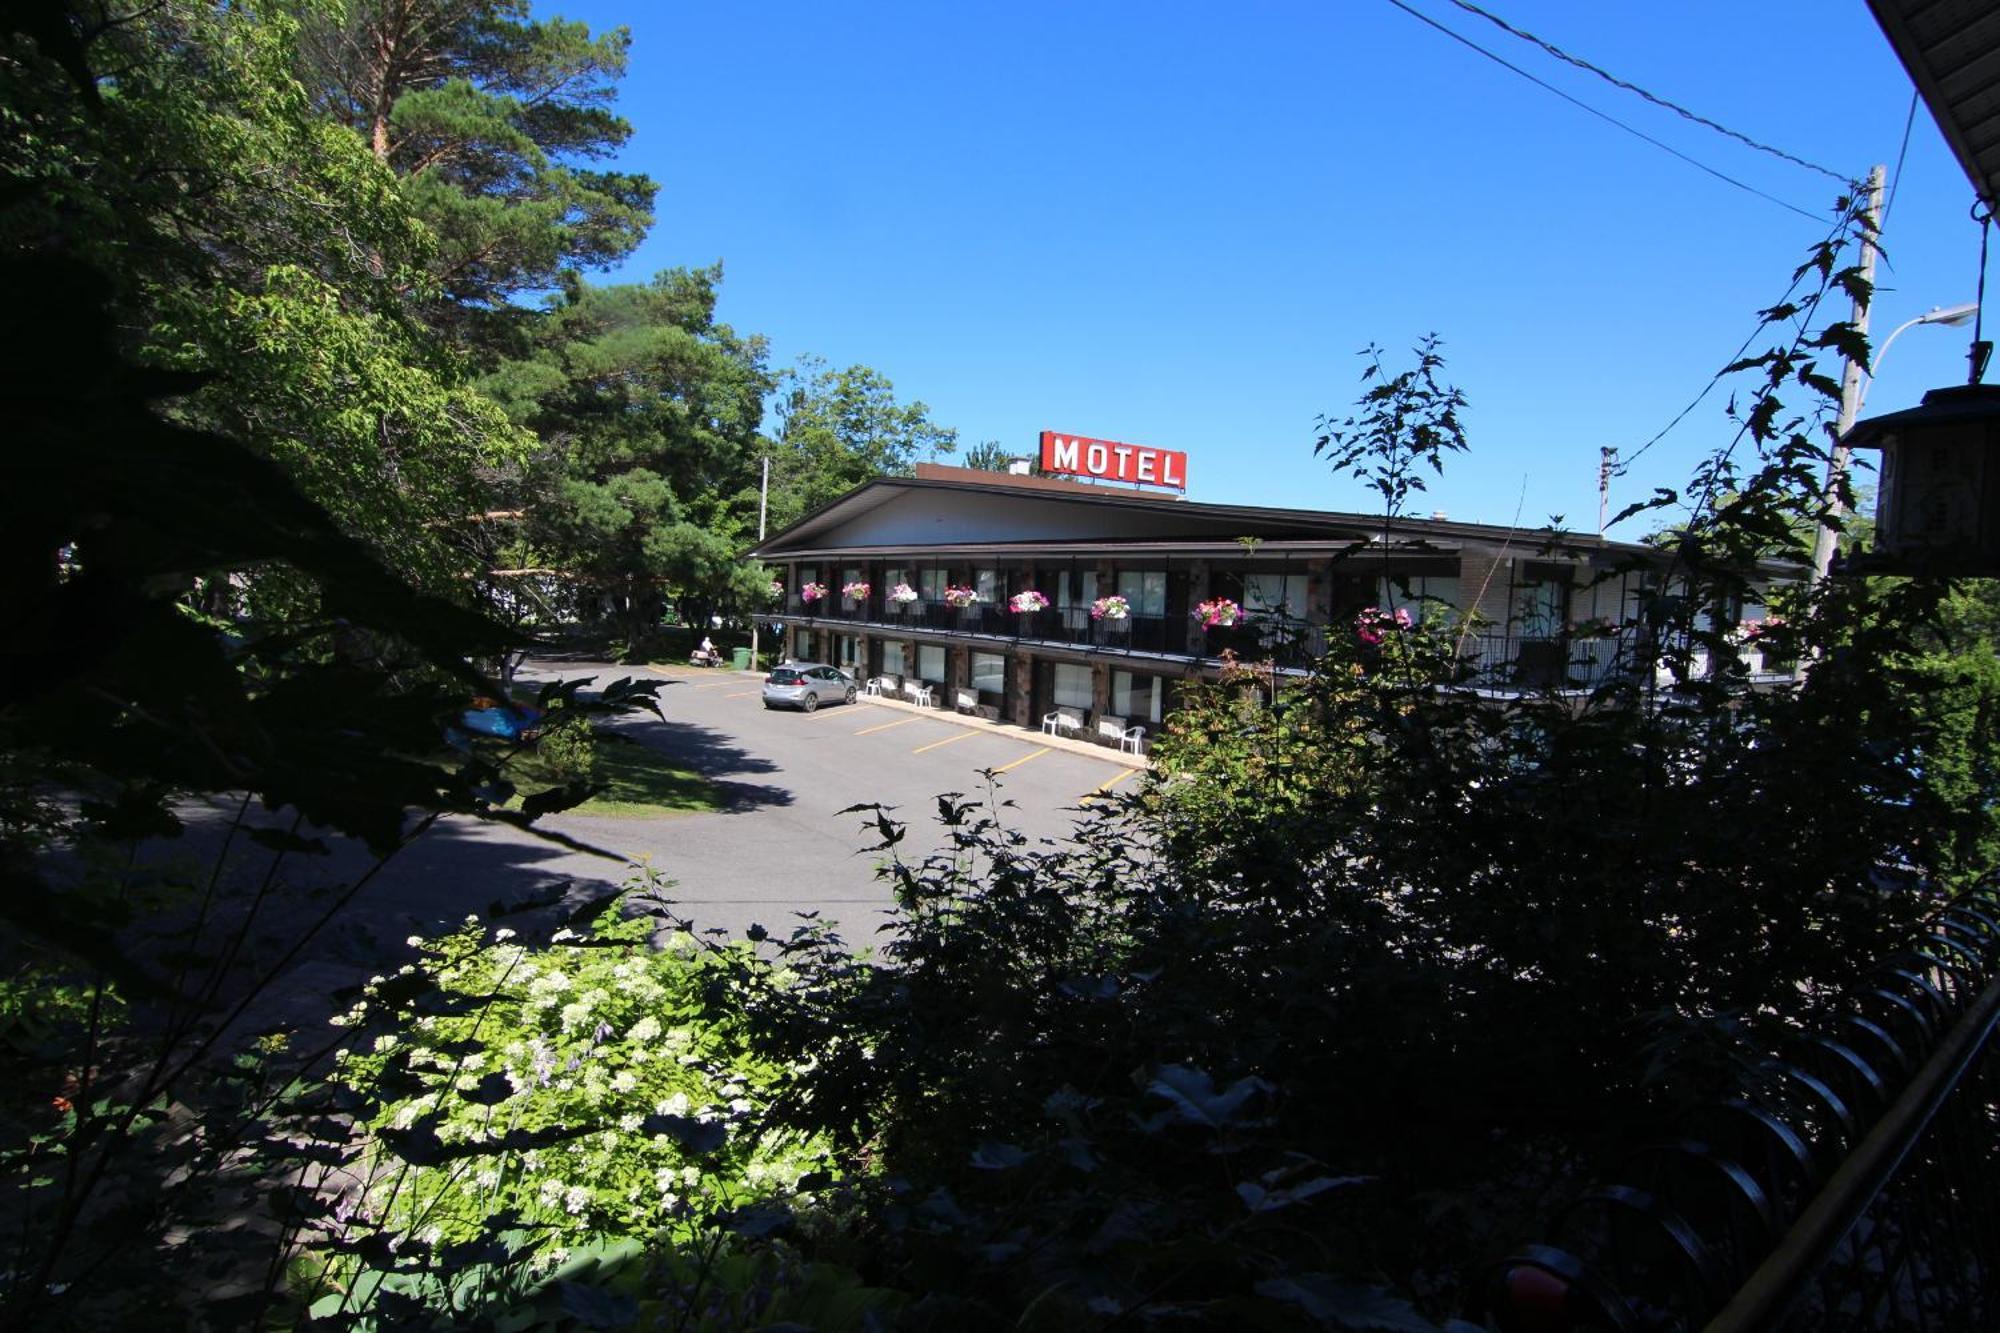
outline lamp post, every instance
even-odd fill
[[[1890,333],[1877,350],[1871,366],[1866,371],[1867,381],[1861,386],[1856,412],[1864,405],[1867,394],[1891,345],[1899,335],[1910,328],[1920,325],[1962,326],[1970,322],[1980,310],[1978,303],[1965,303],[1950,307],[1934,307],[1931,311],[1906,321]]]

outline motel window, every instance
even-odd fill
[[[1057,662],[1053,667],[1052,696],[1054,706],[1075,708],[1087,711],[1092,708],[1094,700],[1090,667],[1082,665]]]
[[[921,644],[918,649],[918,675],[924,682],[936,684],[941,683],[945,680],[945,649],[943,645]]]
[[[808,583],[819,582],[818,566],[799,566],[797,573],[798,577],[794,587],[796,589]]]
[[[851,673],[858,673],[861,665],[861,640],[859,636],[851,635],[841,635],[836,637],[837,651],[837,660],[835,664]]]
[[[1157,724],[1162,720],[1165,679],[1155,676],[1146,676],[1120,670],[1112,674],[1112,710],[1132,721],[1145,721]]]
[[[1459,609],[1460,583],[1456,575],[1407,574],[1386,576],[1380,581],[1375,605],[1390,610],[1406,610],[1415,622],[1420,623],[1427,619],[1450,614]]]
[[[1246,611],[1270,616],[1283,615],[1298,619],[1305,619],[1308,607],[1308,576],[1305,572],[1271,573],[1248,573],[1243,576],[1243,604]]]
[[[1148,570],[1144,571],[1121,571],[1118,576],[1118,594],[1126,598],[1133,616],[1161,617],[1165,615],[1167,578],[1164,571]]]
[[[948,570],[942,566],[922,569],[918,586],[924,601],[937,603],[944,601],[944,590],[949,585]]]
[[[906,671],[905,644],[900,641],[886,641],[881,645],[881,672],[886,675],[903,676]]]
[[[1004,588],[996,570],[988,568],[975,570],[972,582],[981,605],[990,606],[999,605],[1005,603]]]
[[[974,652],[971,656],[971,686],[980,692],[1005,695],[1006,658],[1001,655]]]
[[[1567,567],[1530,564],[1525,567],[1523,578],[1514,593],[1515,611],[1519,633],[1527,637],[1555,637],[1565,632],[1569,621],[1570,573]]]
[[[842,588],[863,580],[863,570],[858,567],[848,567],[843,570],[841,584]],[[834,591],[838,594],[838,588]]]
[[[886,605],[894,607],[895,603],[888,601],[888,594],[892,592],[897,585],[910,582],[908,571],[902,567],[889,567],[884,570],[882,584],[879,591]]]

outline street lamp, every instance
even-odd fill
[[[1872,364],[1867,369],[1867,383],[1861,387],[1856,409],[1858,413],[1890,347],[1898,336],[1909,328],[1920,325],[1964,326],[1978,314],[1980,307],[1976,302],[1941,308],[1936,306],[1929,312],[1906,321],[1891,332],[1876,351]]]
[[[1974,302],[1946,308],[1935,308],[1898,326],[1881,344],[1870,367],[1851,366],[1843,381],[1843,389],[1835,430],[1835,442],[1829,458],[1823,495],[1829,519],[1840,511],[1839,488],[1848,470],[1849,444],[1846,436],[1853,427],[1866,393],[1890,346],[1903,331],[1920,324],[1961,325],[1973,318],[1981,308]],[[1823,520],[1815,535],[1811,583],[1816,588],[1826,577],[1832,561],[1836,537],[1835,529]]]

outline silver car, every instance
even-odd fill
[[[823,702],[854,703],[859,689],[850,678],[832,666],[814,663],[790,663],[773,669],[763,683],[762,698],[765,708],[794,707],[810,713]]]

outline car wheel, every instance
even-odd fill
[[[858,692],[856,687],[849,686],[845,693],[844,702],[851,705],[856,702]]]
[[[800,706],[804,711],[809,713],[815,711],[819,703],[819,698],[816,692],[810,690],[804,695]]]

